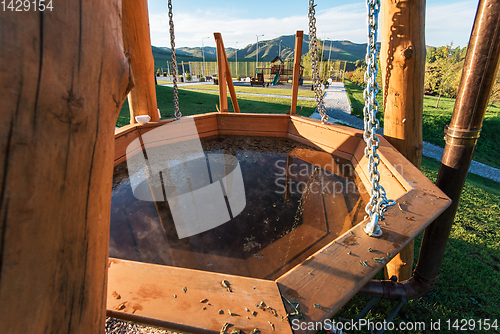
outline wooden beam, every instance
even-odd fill
[[[293,74],[292,89],[292,97],[291,110],[286,114],[292,114],[292,115],[296,114],[297,99],[298,95],[298,91],[300,71],[300,67],[302,51],[303,31],[296,31],[295,47],[294,62]]]
[[[52,12],[27,11],[23,12],[3,11],[0,23],[0,31],[9,31],[0,41],[0,106],[2,113],[0,145],[0,291],[0,321],[2,333],[100,333],[104,331],[105,323],[109,226],[113,168],[114,130],[119,110],[132,86],[129,64],[123,52],[121,32],[121,0],[98,1],[61,1]]]
[[[384,92],[384,137],[410,161],[419,168],[421,163],[423,144],[422,132],[423,94],[425,67],[425,0],[405,0],[401,1],[383,1],[381,11],[381,64]],[[413,254],[413,241],[396,257],[386,266],[386,273],[388,277],[396,275],[400,281],[408,279],[412,276]]]
[[[130,123],[135,125],[135,116],[142,115],[149,115],[152,121],[158,121],[159,119],[157,104],[155,83],[154,62],[151,45],[149,25],[148,10],[147,0],[123,0],[122,5],[123,6],[122,13],[123,39],[124,49],[130,62],[135,83],[135,86],[129,94],[128,99],[130,114]]]
[[[225,73],[224,80],[221,80],[222,78],[219,74],[219,83],[220,99],[222,99],[221,92],[221,81],[224,85],[223,89],[224,89],[226,107],[227,109],[227,97],[226,84],[229,89],[234,111],[237,113],[240,113],[240,110],[235,91],[234,86],[231,75],[228,61],[223,42],[222,37],[220,33],[214,33],[215,38],[217,47],[217,56],[219,67],[219,72],[220,74],[221,63],[225,68]]]
[[[216,42],[217,57],[218,71],[219,93],[219,104],[220,112],[228,112],[227,95],[227,87],[226,82],[227,68],[224,62],[224,58],[222,54],[225,53],[224,49],[222,43],[221,45],[222,39],[220,33],[214,33],[214,35]]]

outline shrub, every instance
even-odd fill
[[[238,82],[239,81],[241,81],[241,77],[239,74],[237,77]]]
[[[186,76],[186,79],[189,83],[192,79],[192,78],[189,72]]]
[[[204,77],[200,77],[199,81],[201,82],[205,82],[205,78]]]

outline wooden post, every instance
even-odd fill
[[[154,80],[154,59],[152,53],[149,24],[147,0],[123,0],[122,5],[123,42],[125,50],[130,62],[133,74],[135,85],[128,97],[130,113],[130,124],[136,123],[135,116],[142,115],[149,115],[152,121],[158,121],[159,117],[157,107],[156,90]]]
[[[218,69],[218,74],[219,94],[220,112],[228,112],[227,93],[227,86],[226,82],[227,68],[224,63],[224,58],[221,53],[224,52],[224,49],[220,42],[221,38],[220,33],[214,33],[214,35],[216,42],[217,59]]]
[[[129,65],[123,51],[121,32],[121,0],[96,1],[59,1],[53,11],[2,12],[0,31],[8,31],[0,41],[0,108],[2,115],[0,145],[0,301],[0,321],[2,333],[103,333],[105,324],[110,208],[114,153],[114,129],[119,110],[133,84]]]
[[[410,161],[420,169],[423,146],[422,129],[424,77],[425,71],[425,0],[399,0],[397,1],[383,1],[381,11],[381,50],[380,54],[384,96],[383,108],[384,112],[384,137]],[[407,247],[386,266],[386,273],[388,277],[396,275],[400,281],[411,278],[414,254],[412,241]]]
[[[296,110],[298,93],[299,80],[301,59],[302,51],[303,31],[296,31],[295,47],[294,62],[293,74],[292,89],[292,95],[291,110],[286,114],[292,114],[292,115],[296,114]]]
[[[229,111],[228,110],[227,103],[227,86],[229,89],[233,108],[236,113],[240,113],[240,110],[236,95],[227,57],[224,46],[221,34],[219,33],[214,33],[214,37],[216,42],[217,50],[217,57],[219,72],[219,92],[221,108],[220,111],[223,112],[222,104],[225,103],[225,112]]]

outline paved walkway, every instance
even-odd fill
[[[325,91],[324,99],[326,112],[330,118],[329,121],[332,122],[341,123],[359,129],[363,129],[364,125],[362,120],[355,116],[351,115],[351,107],[343,83],[332,83]],[[475,161],[472,161],[469,172],[495,181],[500,182],[500,169],[495,168]],[[423,155],[427,157],[436,159],[437,161],[441,161],[444,149],[443,148],[428,142],[424,141]],[[320,115],[316,110],[310,117],[317,119],[321,119]],[[383,134],[383,129],[379,129],[379,133]]]

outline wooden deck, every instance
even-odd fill
[[[129,261],[110,259],[108,290],[108,315],[118,318],[190,332],[218,333],[226,322],[232,325],[225,332],[230,333],[234,327],[248,333],[256,327],[263,333],[291,333],[291,323],[280,318],[292,310],[282,297],[300,304],[300,309],[306,318],[301,321],[321,321],[332,316],[350,299],[395,255],[450,205],[450,200],[387,142],[380,137],[381,175],[380,183],[386,188],[388,198],[396,199],[399,204],[388,209],[385,220],[381,225],[384,235],[380,238],[372,238],[366,235],[362,229],[366,221],[340,231],[341,235],[335,240],[317,249],[314,254],[289,267],[273,280],[266,280]],[[212,113],[193,117],[200,136],[235,135],[284,137],[321,149],[328,154],[342,157],[351,161],[360,180],[369,188],[366,170],[366,159],[363,154],[364,144],[360,131],[342,126],[322,124],[318,121],[299,116],[279,115]],[[126,146],[144,132],[171,121],[162,121],[143,125],[127,126],[116,131],[115,165],[125,160]],[[229,281],[235,292],[230,293],[220,285],[223,279]],[[258,312],[257,316],[248,315],[245,308]],[[261,301],[271,308],[256,309]],[[323,207],[332,214],[340,209]],[[323,156],[311,156],[312,161],[320,161]],[[211,305],[206,307],[200,301],[206,298]],[[228,310],[238,315],[228,315]],[[218,314],[219,309],[225,313]]]

